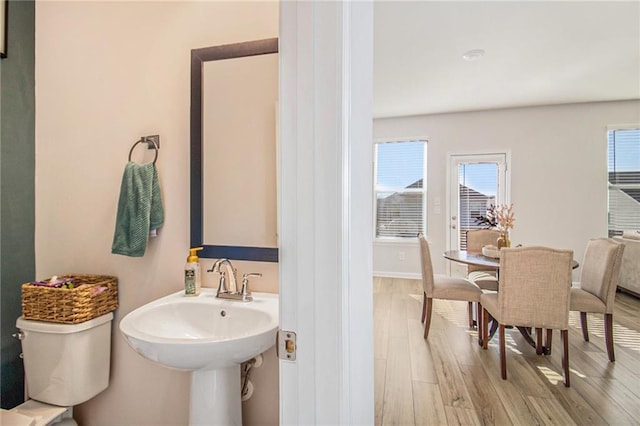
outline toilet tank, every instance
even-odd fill
[[[90,399],[108,387],[110,367],[111,325],[113,317],[112,312],[79,324],[64,324],[27,320],[19,317],[16,324],[22,333],[21,340],[28,396],[32,399],[50,404],[62,406],[74,406]]]

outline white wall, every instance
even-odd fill
[[[121,337],[117,324],[124,315],[144,303],[183,288],[183,269],[189,245],[189,155],[190,49],[278,36],[278,4],[274,2],[41,2],[36,3],[36,271],[38,278],[69,272],[101,273],[119,276],[119,306],[114,319],[111,380],[109,389],[75,410],[82,425],[183,425],[187,423],[189,392],[189,374],[161,368],[135,354]],[[143,259],[110,254],[121,175],[131,146],[141,135],[159,134],[162,140],[158,163],[166,216],[160,236],[151,242]],[[272,351],[265,363],[254,375],[255,393],[249,404],[259,404],[245,411],[246,424],[277,424],[278,402],[277,363]],[[239,272],[263,271],[266,277],[254,280],[254,291],[277,291],[277,264],[236,262]],[[214,277],[206,276],[205,285],[214,286]]]
[[[640,101],[617,102],[576,104],[382,119],[374,120],[374,140],[393,139],[423,135],[428,137],[428,164],[427,179],[428,201],[428,238],[432,246],[432,256],[436,273],[444,273],[446,269],[445,261],[440,254],[446,249],[448,225],[445,203],[446,198],[447,154],[467,154],[483,152],[511,152],[511,200],[514,204],[516,222],[510,238],[514,244],[538,244],[573,249],[576,260],[581,261],[588,238],[607,236],[607,160],[606,125],[640,123]],[[374,274],[401,277],[409,275],[420,276],[419,250],[417,243],[399,244],[374,243]],[[440,214],[434,213],[434,198],[440,198],[443,204]],[[404,252],[404,261],[399,260],[400,251]]]

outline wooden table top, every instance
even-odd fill
[[[469,252],[465,250],[450,250],[444,252],[443,256],[447,259],[457,262],[471,265],[488,267],[495,269],[499,268],[500,264],[500,258],[493,258],[485,256],[481,253],[475,252]]]
[[[500,258],[493,258],[485,256],[481,253],[475,252],[469,252],[465,250],[450,250],[444,252],[443,255],[446,259],[465,264],[487,267],[494,269],[499,269],[500,263]],[[578,261],[572,260],[572,268],[576,269],[579,265]]]

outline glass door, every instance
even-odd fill
[[[486,227],[478,222],[478,217],[486,215],[490,206],[502,204],[508,202],[507,191],[507,165],[506,154],[500,154],[450,155],[450,184],[448,197],[450,201],[449,210],[449,225],[448,250],[466,250],[466,231],[470,229],[478,229]],[[466,266],[458,264],[459,265],[451,265],[451,274],[455,276],[466,276]]]

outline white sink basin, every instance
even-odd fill
[[[278,295],[265,293],[253,293],[254,300],[250,302],[219,299],[215,297],[215,289],[203,288],[199,297],[185,297],[182,291],[158,299],[136,309],[124,317],[120,323],[120,330],[131,347],[142,356],[169,368],[194,371],[199,370],[212,370],[236,366],[265,351],[275,344],[276,334],[278,327]]]

